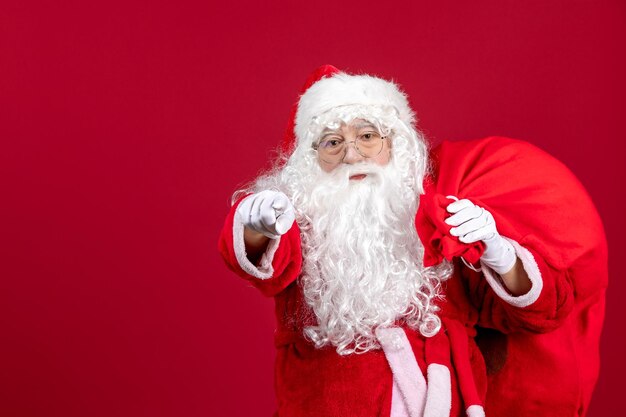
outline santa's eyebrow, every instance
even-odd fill
[[[363,121],[359,122],[355,122],[352,126],[358,130],[365,128],[371,128],[375,130],[377,130],[376,126],[372,123],[368,121]],[[332,134],[341,136],[341,134],[340,129],[332,129],[328,127],[325,127],[320,134],[321,137]]]
[[[369,127],[375,129],[376,129],[375,125],[373,123],[366,121],[362,121],[364,122],[360,122],[356,123],[354,127],[358,129],[363,129],[361,128]]]
[[[321,136],[332,134],[340,135],[340,133],[338,129],[332,129],[327,127],[323,129],[321,133]]]

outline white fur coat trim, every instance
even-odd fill
[[[451,408],[451,380],[450,371],[447,366],[441,364],[433,363],[427,367],[428,383],[428,387],[427,398],[423,416],[426,417],[449,417]]]
[[[392,408],[390,417],[422,417],[425,405],[427,388],[425,379],[418,365],[411,346],[403,329],[395,327],[376,330],[376,335],[382,347],[393,374]]]

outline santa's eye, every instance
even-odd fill
[[[359,138],[361,141],[366,142],[372,141],[376,140],[380,138],[380,136],[378,133],[369,131],[371,132],[366,132],[360,135]]]
[[[334,137],[330,137],[332,138],[327,138],[322,140],[319,145],[320,150],[321,149],[331,149],[336,148],[342,145],[343,141],[342,139]]]

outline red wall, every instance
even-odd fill
[[[232,190],[257,174],[281,138],[293,100],[309,71],[323,63],[393,78],[405,87],[419,116],[420,125],[434,142],[501,134],[530,141],[564,161],[588,188],[605,222],[610,246],[611,281],[602,346],[603,369],[589,416],[614,415],[620,377],[626,373],[623,293],[626,285],[616,271],[625,247],[624,185],[626,68],[626,7],[622,1],[482,2],[407,2],[400,10],[376,3],[281,5],[262,2],[212,4],[205,2],[33,2],[13,0],[0,4],[0,311],[0,416],[269,416],[273,409],[273,304],[227,271],[216,251],[216,241]]]

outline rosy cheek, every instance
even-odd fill
[[[381,165],[382,166],[386,165],[390,161],[390,157],[388,153],[384,153],[386,154],[383,154],[376,160],[377,164]]]
[[[322,170],[327,173],[332,171],[339,165],[337,164],[330,164],[323,161],[318,160],[318,162]]]

